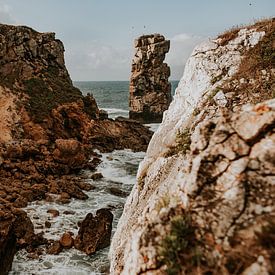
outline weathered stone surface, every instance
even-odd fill
[[[170,46],[170,41],[165,39],[163,35],[157,34],[145,35],[138,38],[135,43],[136,52],[132,62],[132,73],[130,83],[130,94],[129,103],[130,111],[129,116],[133,119],[139,120],[143,122],[161,122],[163,113],[168,107],[171,101],[171,85],[168,81],[170,74],[170,69],[167,64],[163,62],[165,58],[165,54],[168,53]]]
[[[111,274],[229,274],[270,273],[274,272],[274,230],[275,226],[274,185],[275,180],[274,167],[275,152],[274,133],[274,100],[266,100],[274,97],[269,89],[272,81],[265,80],[263,94],[259,96],[257,87],[263,87],[261,75],[258,68],[265,67],[265,75],[274,76],[272,62],[261,63],[261,55],[265,50],[267,45],[272,45],[274,32],[274,18],[251,27],[238,30],[233,38],[222,44],[220,40],[213,40],[196,47],[186,65],[183,77],[162,123],[150,142],[145,159],[140,165],[137,177],[137,182],[128,198],[111,245]],[[250,52],[254,46],[256,56],[253,70],[248,70],[248,78],[253,74],[253,85],[248,94],[246,79],[238,79],[251,66]],[[233,87],[230,91],[226,90],[224,84]],[[241,90],[239,85],[240,81],[246,83]]]
[[[113,214],[107,209],[101,209],[96,211],[96,216],[94,216],[90,213],[86,216],[84,220],[81,222],[79,231],[74,243],[75,248],[84,252],[88,255],[90,255],[94,253],[98,250],[106,247],[110,245],[110,241],[112,228]]]

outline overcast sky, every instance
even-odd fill
[[[172,73],[171,79],[179,79],[183,73],[184,65],[194,46],[203,40],[213,37],[227,29],[233,26],[250,23],[254,20],[275,15],[275,0],[134,0],[7,0],[0,0],[0,22],[19,25],[27,25],[41,32],[55,31],[57,38],[62,40],[66,50],[65,55],[67,67],[73,80],[128,80],[129,78],[133,53],[133,40],[141,34],[160,33],[171,40],[171,49],[165,61],[170,65]]]

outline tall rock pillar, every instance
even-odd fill
[[[165,58],[165,54],[168,53],[170,46],[170,41],[165,39],[163,35],[157,34],[150,35],[144,35],[135,40],[136,53],[132,61],[132,73],[130,81],[130,89],[129,106],[130,110],[129,115],[131,119],[135,119],[144,122],[161,122],[164,111],[168,109],[170,103],[172,98],[171,93],[171,85],[168,80],[170,73],[170,69],[168,65],[163,62]]]

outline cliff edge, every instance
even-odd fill
[[[174,98],[159,128],[150,142],[145,158],[140,165],[137,177],[137,182],[128,198],[111,245],[111,274],[272,274],[275,265],[274,244],[275,214],[274,198],[275,130],[275,89],[274,48],[275,20],[271,19],[258,22],[251,26],[233,29],[196,47],[188,60]]]

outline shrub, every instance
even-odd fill
[[[197,242],[195,235],[195,227],[192,222],[190,215],[184,215],[186,216],[178,215],[173,217],[170,222],[171,224],[170,232],[163,239],[158,248],[158,260],[161,265],[166,265],[168,275],[174,275],[179,274],[182,269],[183,264],[188,267],[192,266],[194,267],[200,265],[201,256],[200,249]]]

